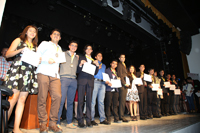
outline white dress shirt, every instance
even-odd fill
[[[62,50],[60,46],[53,43],[54,42],[48,41],[42,41],[37,50],[37,52],[42,58],[41,64],[39,64],[37,69],[36,72],[37,73],[41,73],[41,74],[49,76],[54,77],[60,78],[58,71],[59,71],[59,63],[57,63],[49,64],[48,62],[50,58],[55,59],[56,57],[56,53],[62,52]]]

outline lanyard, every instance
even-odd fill
[[[32,51],[33,47],[33,43],[29,44],[29,42],[27,40],[26,43],[28,45],[29,49],[31,49]]]
[[[57,49],[56,52],[58,52],[59,48],[57,45],[56,47],[54,43],[51,44]]]
[[[161,77],[164,82],[165,82],[165,79],[162,77]]]
[[[94,61],[94,59],[90,57],[89,57],[86,55],[85,54],[86,58],[87,58],[93,61]]]
[[[116,71],[111,68],[110,68],[113,74],[117,77]]]
[[[74,56],[73,54],[71,57],[71,64],[73,62]]]
[[[126,69],[126,64],[124,62],[122,63],[125,67]]]
[[[152,82],[154,82],[154,76],[152,74]]]

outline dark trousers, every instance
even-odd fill
[[[161,115],[161,105],[160,107],[161,103],[161,99],[159,94],[158,97],[160,98],[157,98],[157,109],[158,115]]]
[[[83,110],[84,101],[85,95],[85,91],[86,93],[86,122],[89,123],[91,122],[91,105],[92,95],[93,87],[92,87],[87,84],[85,85],[78,85],[78,104],[77,117],[78,123],[84,123]]]
[[[127,89],[125,87],[121,87],[120,89],[119,87],[119,119],[123,119],[124,117],[125,105],[126,99]]]
[[[161,110],[162,114],[168,114],[169,112],[169,98],[168,93],[163,93],[163,99],[161,99]]]
[[[174,91],[171,91],[170,89],[169,94],[169,100],[170,98],[169,103],[169,113],[174,113]]]
[[[179,107],[180,99],[180,95],[175,95],[175,100],[176,98],[175,103],[175,107],[176,113],[179,113],[180,111],[180,105]]]
[[[118,102],[119,94],[118,92],[114,92],[106,91],[105,100],[105,104],[106,102],[105,107],[105,113],[108,121],[111,121],[111,103],[113,106],[113,112],[114,118],[115,120],[119,120],[118,111]]]
[[[149,89],[148,92],[148,114],[149,116],[154,115],[158,115],[157,108],[157,92],[155,91],[151,91],[151,88],[147,88]]]
[[[146,117],[147,115],[147,90],[146,87],[142,93],[139,93],[140,102],[139,103],[139,110],[140,116],[142,116]]]

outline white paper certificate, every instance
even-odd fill
[[[149,75],[144,73],[144,79],[145,81],[152,82],[152,78],[151,80],[152,77]]]
[[[142,79],[140,78],[135,78],[134,81],[135,84],[138,84],[143,85]]]
[[[37,67],[39,64],[40,60],[38,59],[40,59],[39,55],[35,52],[32,51],[27,48],[25,49],[24,49],[21,59],[21,61],[25,62],[32,65]]]
[[[196,92],[195,94],[199,97],[200,97],[200,92]]]
[[[170,88],[170,82],[164,82],[165,88]]]
[[[127,86],[128,85],[130,85],[130,81],[128,77],[126,76],[125,78]]]
[[[59,52],[58,55],[58,57],[55,57],[55,62],[58,63],[62,63],[66,62],[65,52]]]
[[[152,91],[157,91],[159,88],[159,84],[152,84],[153,88],[152,87]]]
[[[115,79],[111,79],[111,84],[112,84],[111,88],[118,88],[122,87],[121,82],[121,80]]]
[[[95,74],[96,66],[87,62],[85,62],[82,69],[83,72],[93,75]]]
[[[174,91],[175,95],[180,95],[181,94],[180,89],[175,89]]]
[[[175,85],[170,85],[170,90],[175,90]]]
[[[102,73],[103,77],[103,81],[107,82],[105,81],[107,81],[111,82],[108,74],[106,73]]]
[[[159,95],[163,95],[162,89],[158,89],[157,94]]]

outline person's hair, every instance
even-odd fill
[[[56,28],[57,29],[53,29],[51,32],[51,36],[55,30],[56,31],[60,33],[60,37],[61,35],[61,31],[60,30]]]
[[[29,25],[26,27],[25,28],[22,32],[22,34],[21,32],[19,37],[24,43],[27,39],[27,34],[26,34],[29,28],[35,28],[36,32],[36,36],[33,38],[32,42],[34,46],[37,46],[38,44],[37,45],[38,41],[38,31],[37,27],[32,25]]]
[[[95,53],[95,58],[98,54],[102,54],[103,57],[103,55],[101,51],[99,51]]]
[[[162,68],[159,72],[164,71]]]
[[[130,68],[133,67],[134,69],[133,75],[134,74],[136,77],[136,70],[134,66],[132,64],[130,67],[129,65],[128,72],[128,76],[132,77],[130,76],[132,76],[130,72]]]
[[[192,80],[192,78],[190,77],[185,78],[188,80]]]
[[[153,68],[149,68],[148,71],[153,70],[155,69]]]
[[[117,62],[118,64],[118,60],[116,59],[114,59],[110,62],[112,63],[113,62]]]
[[[85,52],[88,46],[89,48],[89,45],[92,49],[92,45],[88,44],[86,45],[85,45],[83,50],[83,54],[86,54],[86,52]],[[91,52],[91,54],[92,54],[92,53]]]
[[[70,41],[69,45],[71,45],[71,43],[76,43],[78,47],[78,42],[74,40],[73,40],[71,41]]]
[[[119,59],[123,54],[125,57],[125,54],[121,53],[119,56]]]

